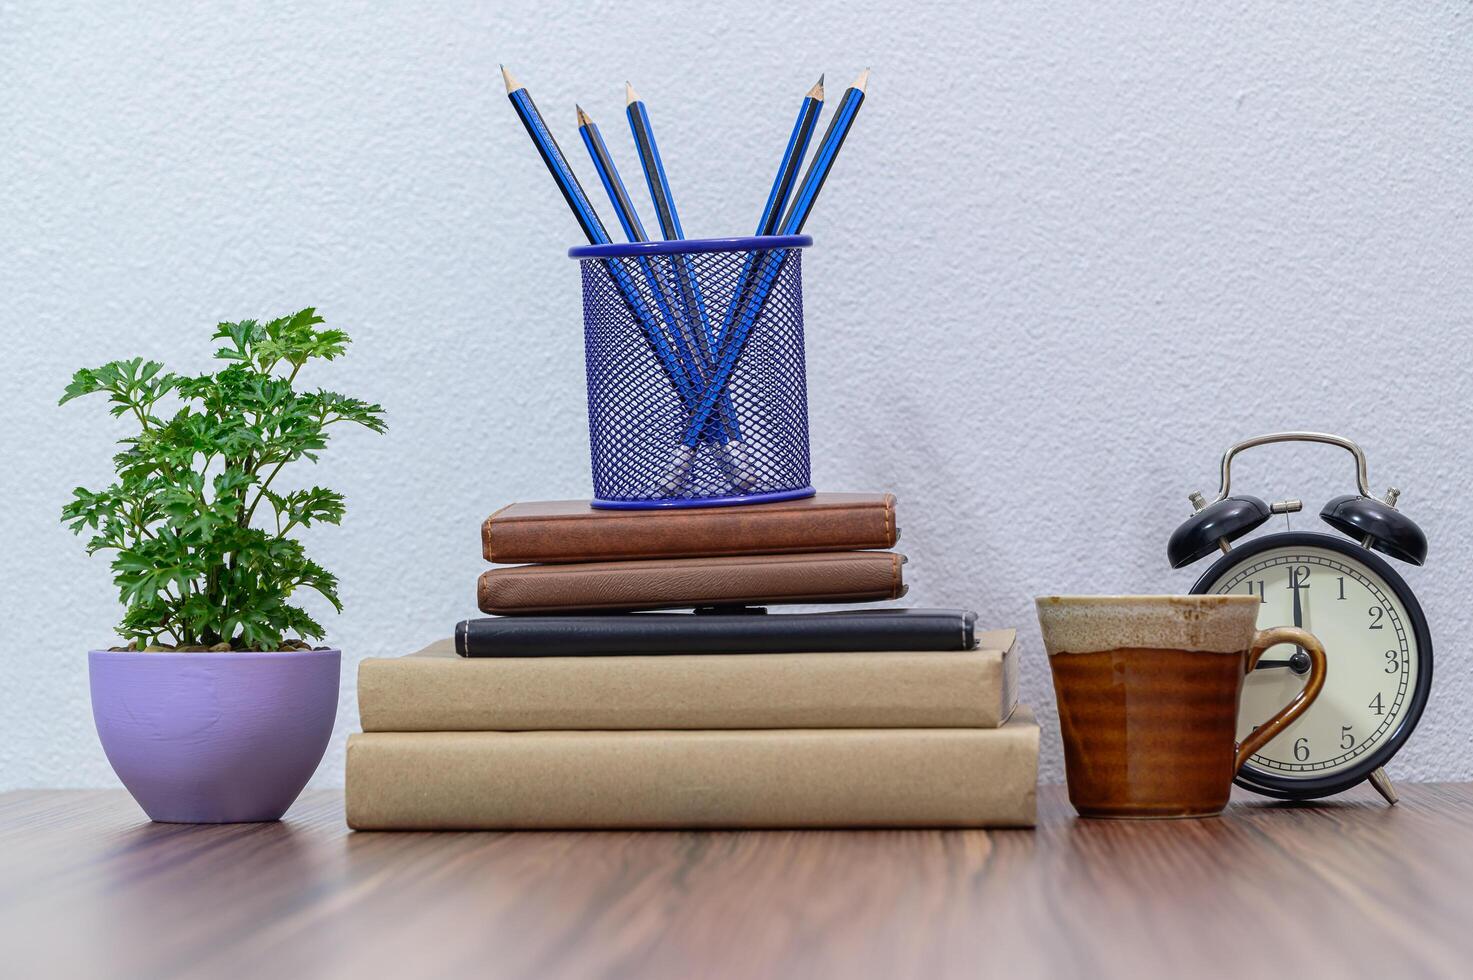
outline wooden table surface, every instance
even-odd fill
[[[1308,808],[1240,798],[1221,819],[1140,823],[1078,821],[1059,787],[1042,787],[1037,831],[691,832],[356,834],[345,829],[339,793],[306,793],[281,824],[204,827],[150,824],[122,791],[17,792],[0,795],[0,955],[6,976],[355,976],[679,977],[740,976],[1263,976],[1468,976],[1473,959],[1473,785],[1401,786],[1402,804],[1390,809],[1368,790]]]

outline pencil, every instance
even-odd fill
[[[662,235],[667,240],[684,240],[683,230],[645,103],[637,94],[630,83],[626,81],[626,113]],[[699,347],[708,371],[714,364],[714,353],[712,345],[715,335],[710,324],[692,262],[687,254],[673,257],[687,323],[696,322],[693,340]],[[717,393],[722,399],[728,398],[722,393]]]
[[[630,83],[626,82],[626,113],[636,145],[663,238],[670,240],[682,240],[684,235],[645,104],[638,96]]]
[[[503,64],[501,68],[509,99],[588,240],[593,244],[609,244],[611,239],[524,85],[518,84]],[[618,261],[610,259],[605,264],[688,410],[697,403],[697,394],[679,360],[670,350],[655,320],[623,266]]]
[[[863,102],[870,69],[865,69],[851,87],[847,89],[811,162],[786,218],[782,222],[780,234],[788,235],[799,234],[804,226]]]
[[[580,107],[575,105],[580,133],[628,240],[632,242],[648,242],[648,237],[631,200],[621,177],[596,124]]]
[[[865,69],[845,93],[815,154],[791,207],[781,225],[779,235],[795,235],[801,232],[863,102],[870,69]],[[747,335],[758,316],[785,260],[768,251],[761,257],[749,297],[745,301],[735,328],[721,337],[720,351],[714,375],[708,382],[687,431],[699,431],[709,417],[716,400],[715,396],[727,383],[739,357]]]
[[[593,244],[608,244],[611,239],[542,117],[525,86],[517,82],[503,64],[501,68],[508,97],[589,242]]]
[[[627,238],[633,242],[648,242],[648,236],[627,191],[626,187],[596,123],[580,106],[575,106],[580,134]],[[697,355],[690,350],[685,338],[694,334],[688,325],[678,323],[671,307],[671,295],[679,303],[679,294],[670,288],[659,271],[658,258],[640,257],[637,261],[643,270],[665,322],[672,325],[671,336],[689,375],[699,378],[709,369],[709,347],[704,355]],[[728,399],[721,407],[723,437],[736,425],[730,414],[730,405]]]
[[[684,240],[684,235],[645,103],[636,94],[630,83],[626,82],[626,113],[635,142],[662,235],[667,240]],[[679,256],[677,263],[677,278],[681,288],[682,304],[690,318],[700,323],[695,338],[709,364],[712,357],[711,342],[712,334],[692,264],[688,256]]]
[[[823,105],[824,93],[824,75],[808,92],[803,100],[756,230],[756,236],[772,236],[776,230],[800,169]],[[747,256],[716,337],[721,338],[727,334],[748,292],[753,268],[757,261],[757,252]]]
[[[823,75],[805,96],[783,155],[767,201],[765,205],[755,235],[769,236],[775,233],[797,177],[822,108],[824,98]]]

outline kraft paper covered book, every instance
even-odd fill
[[[1023,706],[999,729],[890,729],[717,731],[368,733],[351,735],[347,747],[346,810],[349,827],[360,830],[617,829],[888,827],[1025,827],[1034,824],[1039,731],[1030,711]]]
[[[903,572],[904,556],[886,550],[782,555],[767,555],[517,566],[488,570],[479,577],[478,606],[482,612],[505,615],[576,611],[627,611],[685,607],[811,603],[849,603],[898,599],[904,595]]]
[[[894,497],[890,494],[821,492],[809,498],[741,506],[631,511],[594,509],[585,501],[549,501],[512,504],[494,513],[482,526],[483,553],[488,561],[507,564],[608,561],[613,560],[888,549],[898,540]]]
[[[977,633],[978,648],[965,651],[785,654],[738,654],[462,659],[448,639],[406,657],[364,659],[358,671],[358,703],[363,731],[510,731],[575,729],[944,728],[953,727],[997,728],[1016,706],[1018,665],[1014,630]]]

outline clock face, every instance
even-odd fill
[[[1419,609],[1414,611],[1374,564],[1386,568],[1378,559],[1360,560],[1352,547],[1335,548],[1304,542],[1324,535],[1296,534],[1297,543],[1276,547],[1245,549],[1241,558],[1233,562],[1234,551],[1220,560],[1212,580],[1195,591],[1256,596],[1260,602],[1258,628],[1298,624],[1321,640],[1327,655],[1326,683],[1310,709],[1254,755],[1244,770],[1283,780],[1334,779],[1360,769],[1358,780],[1407,734],[1403,723],[1416,720],[1426,695],[1419,635],[1426,636]],[[1244,685],[1237,736],[1240,741],[1284,706],[1305,684],[1308,661],[1292,644],[1268,648]]]

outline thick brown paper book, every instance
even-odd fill
[[[363,660],[358,669],[358,707],[364,732],[682,729],[854,728],[995,728],[1008,718],[1017,702],[1018,658],[1013,629],[978,634],[978,648],[967,651],[504,658],[462,658],[447,639],[406,657]]]
[[[1029,709],[1023,706],[999,729],[855,729],[841,730],[557,732],[447,732],[354,734],[347,740],[346,822],[357,830],[611,829],[1033,826],[1040,732]]]
[[[802,603],[847,603],[896,599],[905,594],[902,571],[904,556],[888,551],[861,551],[518,566],[488,570],[479,577],[478,606],[484,613],[504,615],[583,611],[630,611],[714,605],[760,605]]]
[[[555,501],[512,504],[494,513],[482,526],[483,555],[490,561],[504,564],[586,562],[638,559],[889,549],[898,541],[894,498],[891,494],[822,492],[805,499],[739,506],[629,511],[593,509],[586,501]]]

